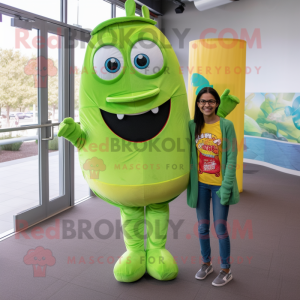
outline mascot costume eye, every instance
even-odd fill
[[[190,169],[190,138],[188,126],[189,116],[186,89],[177,58],[171,45],[159,29],[154,26],[156,22],[150,19],[149,10],[142,6],[143,17],[135,17],[135,1],[126,0],[126,17],[111,19],[100,24],[92,31],[90,41],[86,51],[80,87],[80,106],[79,111],[80,125],[74,122],[72,118],[67,118],[61,123],[58,135],[64,137],[79,149],[80,165],[85,178],[95,195],[111,204],[120,208],[126,251],[115,265],[114,272],[116,280],[124,282],[132,282],[141,278],[146,272],[158,280],[171,280],[177,277],[178,267],[169,251],[165,248],[169,217],[169,203],[187,188]],[[144,226],[147,227],[146,248],[144,244]]]

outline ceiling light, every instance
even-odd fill
[[[188,0],[190,1],[194,1],[195,7],[200,11],[202,11],[216,7],[233,2],[239,0]]]

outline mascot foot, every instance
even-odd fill
[[[146,270],[146,255],[145,251],[126,251],[116,263],[114,267],[114,275],[117,281],[122,282],[132,282],[136,281],[142,277],[145,274]]]
[[[164,249],[152,249],[147,251],[147,271],[149,275],[158,280],[167,281],[167,280],[171,280],[176,278],[178,273],[178,267],[176,262],[171,254],[168,250]]]

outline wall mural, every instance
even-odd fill
[[[245,137],[244,158],[254,159],[266,162],[289,169],[300,171],[300,93],[247,93],[245,101],[245,118],[244,131]]]

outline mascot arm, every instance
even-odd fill
[[[240,103],[240,101],[236,96],[230,95],[229,96],[230,90],[228,89],[226,89],[220,98],[221,100],[217,113],[218,116],[224,118],[236,107],[236,105]]]
[[[75,122],[72,118],[65,118],[60,124],[58,134],[59,137],[63,136],[63,137],[69,141],[76,147],[80,150],[84,145],[86,137],[85,133],[81,128],[79,124]]]

